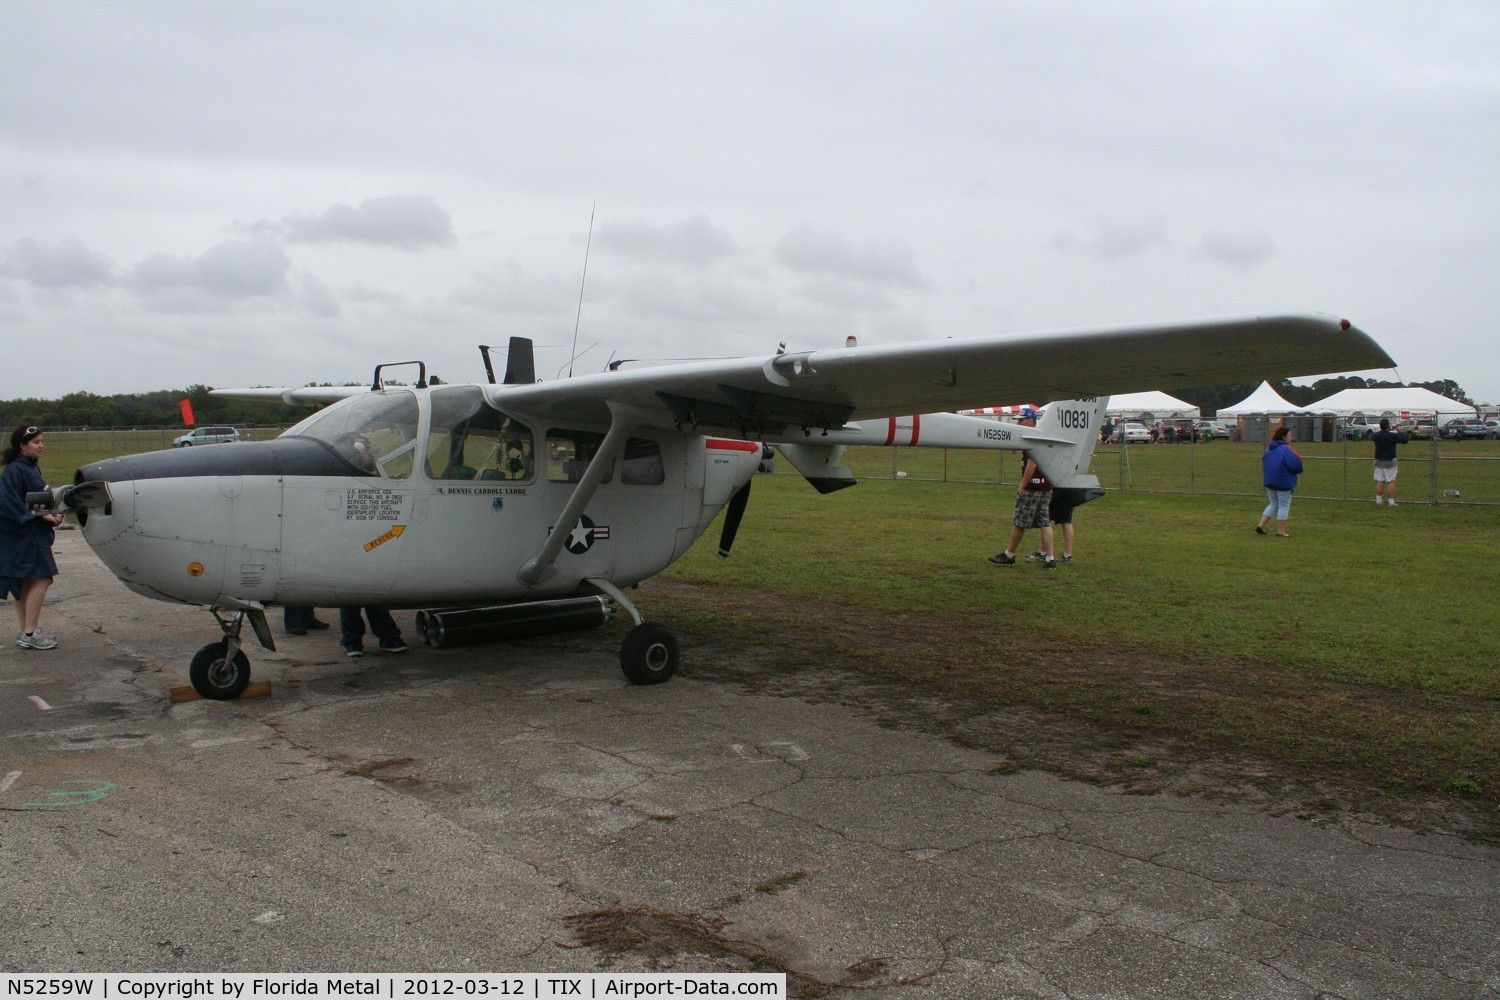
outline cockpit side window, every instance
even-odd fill
[[[527,481],[534,477],[534,436],[528,427],[494,409],[485,399],[482,390],[474,387],[455,387],[433,391],[431,398],[432,408],[426,447],[426,476],[438,480]]]
[[[412,473],[417,434],[418,406],[414,394],[403,390],[385,390],[352,397],[315,414],[286,432],[286,437],[301,436],[323,441],[365,475],[396,479],[407,479]]]

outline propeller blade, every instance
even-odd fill
[[[719,558],[728,558],[748,502],[752,481],[748,481],[730,500],[726,510],[718,552]]]

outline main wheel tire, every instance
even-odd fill
[[[227,640],[206,645],[196,653],[190,664],[190,679],[193,687],[204,698],[216,700],[228,700],[236,698],[244,691],[250,680],[250,664],[242,650],[237,650],[233,658],[226,657]]]
[[[628,633],[621,647],[620,656],[622,671],[632,684],[647,685],[665,682],[675,674],[680,663],[678,642],[672,632],[662,625],[647,622],[637,626]]]

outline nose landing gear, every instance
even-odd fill
[[[216,607],[210,610],[223,636],[221,640],[202,647],[194,656],[190,664],[189,675],[192,686],[204,699],[229,700],[239,697],[250,682],[250,664],[241,648],[240,633],[247,618],[261,645],[274,651],[275,646],[262,608],[240,608],[227,620]]]

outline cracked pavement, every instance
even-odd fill
[[[9,932],[0,937],[0,965],[7,971],[568,971],[745,968],[738,957],[685,951],[663,961],[628,953],[611,956],[578,945],[563,917],[610,906],[726,919],[725,934],[818,984],[852,984],[851,967],[879,970],[858,992],[877,997],[1500,997],[1500,847],[1367,823],[1317,824],[1240,805],[1173,796],[1140,796],[1008,766],[1000,756],[880,724],[848,706],[750,693],[690,676],[648,689],[627,686],[616,666],[621,627],[521,642],[346,661],[331,633],[286,638],[273,615],[279,651],[247,650],[272,696],[229,703],[167,701],[194,650],[215,637],[207,613],[138,599],[107,576],[75,533],[61,534],[61,572],[43,623],[63,640],[57,651],[0,650],[0,883]],[[410,613],[396,615],[411,641]]]

